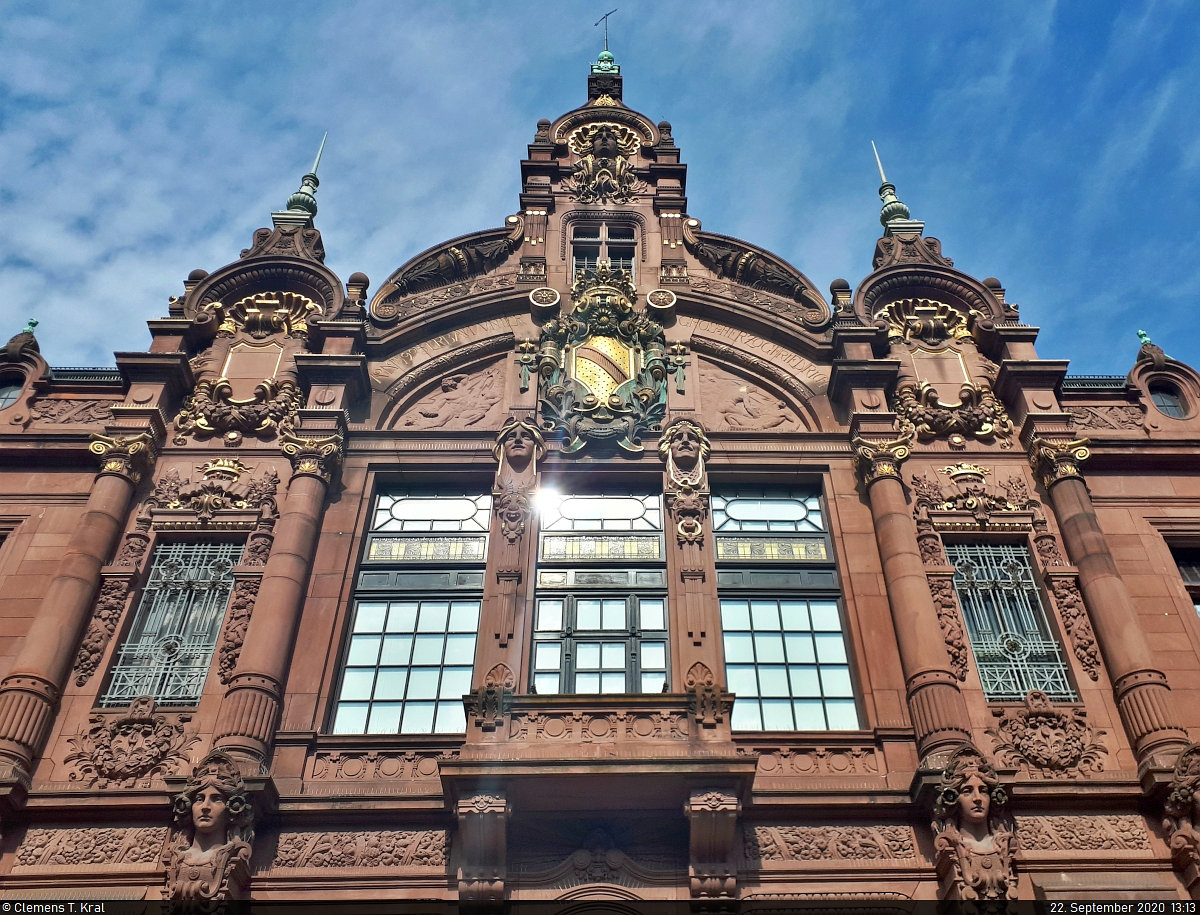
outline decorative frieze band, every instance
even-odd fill
[[[849,860],[854,861],[912,859],[918,857],[915,831],[909,826],[758,826],[745,825],[744,830],[744,853],[748,863]]]
[[[27,868],[63,866],[79,867],[91,865],[101,869],[125,865],[145,865],[158,867],[167,835],[167,827],[147,827],[143,828],[74,828],[70,829],[40,828],[29,829],[17,850],[13,871],[18,873]]]
[[[280,835],[275,857],[271,865],[273,869],[314,868],[396,868],[407,867],[444,868],[448,849],[445,830],[418,831],[346,832],[307,832],[285,833]]]

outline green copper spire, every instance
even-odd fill
[[[1139,340],[1139,344],[1143,346],[1149,344],[1152,342],[1148,334],[1145,330],[1139,329],[1137,332],[1137,336]]]
[[[316,216],[318,209],[314,194],[320,184],[316,174],[328,133],[327,131],[322,141],[311,171],[302,177],[301,187],[287,199],[286,210],[307,212],[310,217]]]
[[[883,205],[880,216],[880,222],[885,228],[892,222],[899,220],[908,220],[910,216],[910,210],[895,194],[895,186],[887,180],[877,149],[873,141],[872,146],[875,156],[881,180],[879,194]]]
[[[34,334],[35,329],[39,323],[37,319],[33,318],[29,318],[25,327],[21,333]]]

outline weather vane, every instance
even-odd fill
[[[602,23],[604,24],[604,50],[608,52],[608,18],[618,10],[615,7],[613,10],[605,14],[593,25],[598,26]]]

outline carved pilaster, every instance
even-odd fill
[[[741,810],[740,799],[724,790],[700,789],[692,791],[684,809],[690,827],[689,846],[689,874],[690,894],[693,900],[730,900],[737,897],[738,820]]]
[[[479,794],[459,801],[456,809],[461,849],[461,864],[457,873],[459,905],[477,909],[488,908],[500,908],[504,903],[507,869],[506,828],[511,809],[502,794]]]
[[[1164,810],[1163,826],[1171,849],[1173,866],[1179,874],[1193,899],[1200,899],[1200,743],[1192,743],[1182,752],[1176,762]]]

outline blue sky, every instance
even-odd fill
[[[1071,359],[1071,373],[1125,373],[1133,362],[1141,326],[1174,357],[1200,367],[1200,222],[1200,4],[1186,2],[782,3],[621,0],[560,3],[0,3],[0,338],[17,331],[34,315],[43,352],[54,365],[112,365],[112,351],[147,347],[145,320],[160,316],[192,267],[215,269],[232,260],[295,188],[328,129],[317,215],[331,266],[343,279],[361,269],[378,285],[409,256],[446,238],[500,224],[518,206],[519,162],[541,116],[552,118],[585,100],[586,71],[603,38],[592,23],[612,6],[611,47],[624,70],[626,102],[656,120],[669,119],[689,170],[689,210],[707,229],[754,241],[793,262],[823,289],[837,276],[856,284],[870,270],[879,206],[872,138],[901,197],[960,268],[979,277],[998,276],[1028,323],[1040,325],[1039,355]]]

